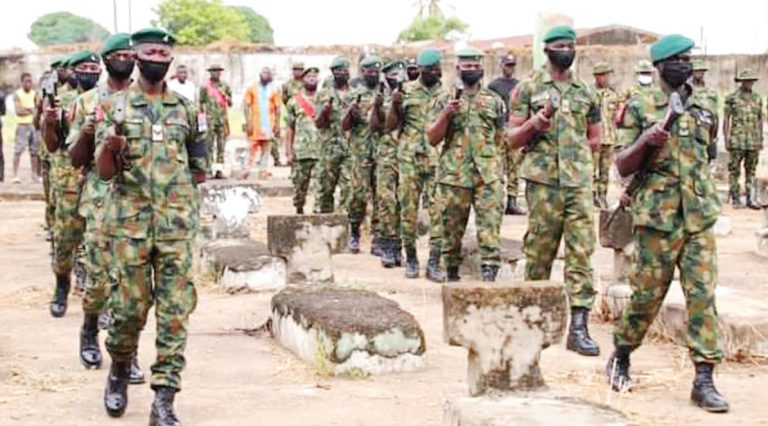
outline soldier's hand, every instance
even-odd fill
[[[96,124],[94,119],[91,117],[87,117],[85,121],[85,123],[82,128],[82,131],[88,135],[92,135],[95,134],[95,128]]]
[[[398,89],[395,89],[392,94],[392,100],[393,104],[397,105],[401,105],[404,101],[404,96],[402,92]]]
[[[620,205],[624,207],[629,207],[631,204],[631,200],[630,196],[623,192],[619,200]]]
[[[461,100],[451,99],[445,106],[443,110],[443,112],[449,116],[450,117],[452,117],[460,111],[462,107],[463,103]]]
[[[117,153],[122,151],[127,148],[127,140],[125,136],[111,134],[106,137],[106,142],[107,146],[112,152]]]
[[[57,121],[59,116],[59,108],[55,105],[46,105],[45,109],[44,110],[43,116],[46,121],[53,122]]]
[[[660,147],[664,145],[667,141],[670,135],[670,133],[666,131],[660,123],[656,123],[644,132],[643,136],[649,145],[655,147]]]
[[[333,106],[332,105],[332,97],[323,107],[322,114],[326,116],[330,115],[330,114],[332,111]]]
[[[380,107],[382,106],[384,102],[384,98],[383,94],[379,92],[379,93],[376,94],[374,98],[374,104],[376,107]]]
[[[356,118],[360,116],[360,108],[359,104],[355,103],[352,103],[349,108],[349,112],[352,117]]]
[[[543,109],[539,111],[531,117],[531,122],[536,131],[543,133],[549,131],[551,124],[550,118],[547,117]]]

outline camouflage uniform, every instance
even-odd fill
[[[296,96],[292,96],[286,105],[287,119],[287,126],[294,131],[293,147],[294,163],[292,167],[291,176],[294,188],[293,206],[303,210],[305,203],[311,177],[319,155],[318,132],[314,122],[314,117],[316,106],[317,93],[310,95],[306,90],[300,89],[301,96],[311,104],[303,107]]]
[[[748,93],[738,90],[725,97],[725,115],[730,117],[730,143],[726,147],[730,157],[728,162],[730,194],[737,196],[741,194],[739,181],[742,161],[744,163],[745,179],[745,186],[748,192],[754,179],[759,156],[759,152],[762,148],[763,142],[762,129],[758,129],[758,124],[763,116],[763,103],[759,95],[752,92]]]
[[[430,247],[442,250],[442,210],[436,201],[437,189],[436,173],[438,161],[438,150],[429,144],[426,137],[426,132],[436,98],[443,93],[439,82],[429,89],[419,80],[403,84],[403,128],[400,135],[397,156],[399,165],[398,196],[401,208],[400,217],[403,245],[407,247],[415,245],[418,235],[418,215],[420,200],[424,201],[424,208],[428,209],[430,220]]]
[[[501,145],[501,130],[504,126],[504,103],[494,92],[481,87],[475,94],[462,93],[463,107],[452,118],[445,138],[439,162],[437,191],[442,213],[445,263],[448,268],[458,268],[462,262],[461,245],[468,221],[471,207],[475,212],[478,244],[482,265],[498,268],[500,264],[500,230],[503,212],[503,183],[501,179],[504,166],[504,151]],[[451,93],[444,92],[436,99],[433,114],[435,118],[451,99]]]
[[[527,231],[524,238],[524,253],[527,260],[525,274],[525,280],[545,280],[550,278],[551,268],[562,238],[565,243],[565,259],[564,278],[572,308],[591,308],[594,301],[593,270],[590,259],[594,249],[594,233],[592,195],[592,155],[587,139],[587,126],[601,122],[600,107],[597,97],[588,85],[582,81],[574,79],[566,82],[554,82],[548,72],[542,72],[517,86],[512,96],[510,114],[515,117],[526,118],[543,108],[548,102],[550,90],[558,90],[561,100],[551,121],[551,129],[540,136],[534,147],[525,154],[520,175],[527,181],[526,196],[530,212]]]
[[[292,79],[282,85],[281,90],[281,97],[282,105],[287,106],[290,99],[295,92],[303,87],[302,80]],[[278,143],[276,138],[272,138],[270,141],[270,154],[273,158],[276,164],[279,163],[279,152]]]
[[[614,344],[631,348],[638,348],[661,306],[673,277],[675,265],[680,269],[681,284],[687,300],[688,328],[688,343],[694,362],[719,362],[723,356],[717,345],[717,318],[714,300],[717,271],[715,238],[712,228],[717,219],[720,206],[707,162],[707,148],[710,142],[711,113],[694,98],[693,105],[671,128],[671,135],[648,169],[645,180],[632,197],[632,214],[637,251],[630,281],[633,292],[630,302],[614,330]],[[646,128],[663,119],[668,101],[665,93],[657,92],[651,96],[635,97],[629,101],[621,119],[618,134],[618,147],[631,146]]]
[[[601,143],[599,149],[593,152],[593,166],[594,170],[593,179],[596,195],[604,200],[608,189],[610,168],[613,161],[613,146],[616,140],[616,126],[614,122],[614,118],[622,103],[621,95],[614,89],[610,87],[596,90],[597,97],[601,110]]]
[[[348,211],[350,224],[353,227],[362,223],[365,217],[367,206],[370,199],[372,204],[371,227],[375,233],[378,229],[378,203],[376,195],[376,160],[373,155],[377,150],[380,136],[379,132],[372,130],[370,126],[370,114],[373,107],[374,98],[378,91],[378,87],[370,88],[363,84],[350,91],[349,96],[350,102],[356,102],[359,96],[360,116],[353,120],[349,141],[349,155],[351,159],[352,170],[350,184],[350,202]]]
[[[200,89],[200,108],[206,115],[209,139],[208,140],[208,151],[211,156],[211,163],[223,163],[225,149],[226,139],[229,133],[229,128],[227,112],[227,108],[220,105],[214,98],[209,95],[206,85],[203,85]],[[224,83],[219,81],[212,83],[224,94],[230,99],[232,99],[232,93],[230,87]]]
[[[704,85],[700,85],[692,84],[693,92],[693,97],[696,98],[698,103],[705,106],[713,115],[713,135],[708,152],[708,156],[710,161],[714,160],[717,155],[717,131],[719,128],[719,118],[718,114],[719,106],[719,96],[717,92],[711,88]]]
[[[320,150],[319,175],[318,180],[321,186],[319,201],[315,203],[315,213],[332,213],[334,209],[334,194],[337,186],[341,188],[340,211],[346,212],[348,208],[350,195],[351,161],[348,151],[349,146],[348,139],[341,127],[342,112],[348,107],[348,100],[347,92],[339,90],[332,84],[330,88],[321,89],[318,94],[316,103],[318,116],[329,99],[332,99],[332,111],[330,115],[328,128],[319,129]]]
[[[120,172],[112,181],[106,215],[106,231],[112,236],[111,248],[116,260],[116,287],[111,296],[110,305],[113,318],[106,344],[114,362],[128,362],[136,351],[140,332],[146,323],[148,309],[155,303],[157,323],[157,359],[152,368],[151,387],[165,386],[180,389],[180,373],[185,363],[183,354],[187,338],[188,317],[195,308],[197,299],[191,271],[193,238],[198,229],[199,211],[199,193],[192,181],[192,173],[206,171],[208,167],[204,133],[199,131],[194,107],[184,98],[166,90],[159,99],[147,99],[137,82],[127,89],[113,96],[103,103],[104,119],[97,126],[97,159],[104,148],[103,139],[110,126],[116,102],[125,101],[124,135],[127,139],[129,170]]]
[[[398,158],[398,131],[394,130],[380,135],[377,149],[375,153],[376,163],[376,186],[375,193],[377,197],[378,217],[378,228],[374,232],[383,238],[399,240],[400,236],[400,205],[397,194],[399,173]],[[391,91],[389,91],[382,111],[389,110],[391,102]]]

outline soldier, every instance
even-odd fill
[[[645,168],[644,175],[632,200],[633,236],[637,250],[630,282],[633,290],[631,299],[614,329],[614,350],[606,369],[612,389],[619,391],[629,387],[630,353],[639,346],[660,308],[673,278],[675,265],[680,269],[680,280],[686,300],[688,320],[687,340],[696,371],[691,398],[694,403],[708,411],[723,412],[728,410],[728,404],[715,388],[712,377],[714,365],[721,361],[723,352],[718,348],[715,291],[717,278],[716,241],[713,228],[720,210],[714,183],[707,162],[708,128],[712,113],[691,94],[692,88],[685,83],[693,73],[689,53],[695,42],[680,35],[669,35],[661,38],[651,46],[651,58],[660,75],[663,93],[651,98],[632,98],[620,119],[619,145],[623,148],[617,153],[616,164],[619,174],[626,177]],[[675,121],[669,120],[667,99],[674,91],[682,97],[685,110]]]
[[[399,267],[402,263],[402,246],[400,238],[400,206],[397,195],[399,170],[397,153],[399,128],[390,130],[386,128],[386,118],[385,111],[389,109],[386,104],[391,105],[393,93],[402,89],[405,64],[400,61],[393,61],[384,65],[382,70],[385,74],[388,88],[382,103],[375,102],[371,118],[371,128],[380,133],[378,148],[375,153],[376,163],[376,192],[379,217],[378,221],[380,240],[382,266],[386,268]],[[377,96],[376,101],[381,100]]]
[[[359,253],[360,227],[365,217],[368,201],[372,200],[373,208],[371,223],[373,232],[372,253],[378,252],[378,235],[376,235],[378,216],[377,202],[375,191],[375,162],[374,153],[378,145],[379,133],[370,127],[370,115],[375,102],[383,102],[383,96],[380,85],[380,77],[382,62],[378,56],[371,55],[364,58],[360,63],[363,81],[358,87],[350,91],[348,98],[350,103],[342,118],[342,130],[350,131],[349,146],[349,156],[351,160],[350,193],[350,201],[348,209],[350,227],[349,248],[350,252]]]
[[[613,71],[611,66],[607,62],[601,61],[594,65],[593,70],[595,81],[596,92],[601,112],[601,143],[599,149],[593,152],[593,186],[593,200],[595,208],[608,208],[606,198],[609,181],[610,168],[613,161],[613,151],[616,138],[616,127],[613,119],[619,110],[622,103],[621,95],[612,86],[610,78]]]
[[[693,62],[693,75],[692,80],[693,96],[697,98],[713,115],[713,122],[711,127],[710,136],[711,142],[708,148],[708,157],[710,163],[717,157],[717,135],[719,127],[719,118],[718,114],[719,106],[719,95],[715,90],[707,86],[704,79],[704,75],[708,69],[702,60]]]
[[[303,70],[303,87],[295,92],[290,98],[286,106],[287,117],[286,154],[289,164],[292,168],[291,178],[293,182],[294,192],[293,202],[297,214],[304,214],[304,207],[311,177],[319,156],[318,130],[314,123],[314,118],[316,114],[316,108],[318,77],[319,69],[315,67],[310,67]]]
[[[428,143],[426,132],[435,99],[441,92],[441,55],[438,50],[430,48],[421,51],[417,57],[420,73],[419,80],[404,84],[402,90],[392,94],[392,104],[387,114],[386,129],[391,132],[399,128],[399,143],[397,156],[399,168],[398,187],[398,198],[401,207],[400,216],[402,242],[406,251],[405,274],[406,278],[418,278],[419,268],[416,247],[419,204],[421,199],[428,212],[430,220],[430,249],[426,272],[426,277],[435,282],[445,281],[445,275],[440,269],[440,260],[442,252],[442,211],[436,201],[436,171],[438,159],[437,149]],[[458,277],[457,269],[454,276]]]
[[[565,245],[564,279],[571,309],[571,321],[566,348],[585,356],[598,356],[599,346],[589,335],[587,323],[590,310],[594,302],[593,270],[590,259],[594,249],[594,233],[592,195],[592,154],[600,145],[600,106],[596,95],[587,83],[577,78],[570,69],[575,57],[575,31],[569,26],[555,26],[545,33],[543,50],[549,59],[545,70],[517,86],[511,97],[509,143],[514,148],[525,147],[526,152],[520,175],[526,180],[526,196],[530,213],[523,251],[526,257],[525,280],[549,280],[552,266],[562,239]]]
[[[417,62],[417,58],[409,58],[406,65],[406,72],[408,81],[416,81],[419,77],[419,67]]]
[[[506,186],[507,192],[507,203],[505,211],[505,215],[526,215],[525,211],[517,205],[518,181],[517,173],[523,157],[520,149],[510,149],[505,145],[505,166],[507,182]],[[512,54],[507,54],[502,56],[500,63],[502,72],[502,76],[495,79],[489,84],[488,88],[499,95],[502,98],[505,112],[505,124],[509,115],[509,106],[510,94],[519,81],[514,76],[516,64],[516,57]]]
[[[638,93],[650,90],[659,89],[653,85],[653,67],[649,60],[640,60],[634,68],[635,74],[635,82],[626,89],[623,98],[628,99]]]
[[[723,132],[724,133],[726,149],[729,153],[729,161],[728,165],[730,190],[729,197],[734,208],[741,208],[739,177],[742,163],[744,164],[746,197],[746,205],[753,209],[761,209],[754,199],[751,186],[754,180],[759,153],[763,146],[763,103],[759,95],[753,92],[752,88],[757,76],[749,69],[744,69],[739,72],[734,81],[741,84],[737,90],[726,97],[725,104]]]
[[[232,106],[232,93],[230,87],[225,83],[221,81],[221,74],[224,69],[219,65],[212,65],[207,70],[210,74],[210,78],[200,89],[200,109],[205,113],[206,129],[209,135],[208,144],[208,151],[211,158],[209,162],[213,165],[212,174],[215,178],[222,178],[224,156],[226,140],[230,133],[227,108]]]
[[[100,112],[99,104],[109,96],[127,88],[131,82],[134,63],[129,34],[117,33],[105,39],[104,46],[100,52],[109,76],[106,82],[102,83],[78,96],[73,107],[73,118],[67,139],[68,153],[73,166],[78,169],[85,168],[85,178],[79,197],[78,214],[86,220],[84,239],[85,263],[87,278],[83,302],[84,319],[80,334],[80,361],[87,368],[100,368],[102,360],[98,339],[99,315],[106,310],[111,284],[109,273],[112,263],[111,249],[108,236],[104,231],[105,204],[109,193],[109,185],[100,179],[94,167],[94,149],[95,120]],[[144,376],[134,355],[131,367],[131,384],[144,383]]]
[[[331,87],[321,90],[318,94],[316,105],[321,106],[316,116],[315,123],[319,130],[319,137],[321,149],[319,174],[320,192],[319,202],[315,202],[315,213],[332,213],[334,209],[334,194],[338,185],[341,189],[340,210],[346,211],[349,198],[349,182],[351,170],[348,152],[348,141],[341,127],[341,113],[347,106],[349,86],[349,60],[341,55],[332,60],[330,67],[333,77],[333,83]]]
[[[195,107],[183,97],[169,90],[164,82],[172,57],[173,36],[161,29],[149,28],[134,33],[131,37],[140,74],[139,80],[102,103],[103,116],[96,126],[96,167],[101,179],[112,180],[105,227],[112,238],[112,249],[116,262],[116,281],[110,302],[113,318],[106,343],[112,361],[104,396],[105,409],[111,417],[120,417],[126,409],[131,360],[138,346],[139,333],[145,325],[149,308],[155,304],[157,360],[152,366],[151,386],[155,393],[150,418],[151,425],[179,425],[173,406],[174,396],[181,386],[180,373],[186,363],[183,354],[187,338],[188,317],[196,306],[196,293],[192,275],[192,242],[198,227],[198,191],[196,185],[204,181],[208,167],[205,134],[198,125]]]
[[[461,247],[471,208],[475,211],[478,245],[482,262],[481,271],[483,281],[495,281],[500,265],[500,229],[503,211],[503,191],[501,177],[503,169],[504,153],[501,147],[502,130],[504,126],[504,102],[493,92],[482,87],[483,70],[482,65],[483,52],[473,46],[458,50],[456,70],[462,84],[455,94],[444,92],[435,101],[433,113],[436,117],[427,128],[427,138],[432,147],[444,141],[439,163],[437,192],[442,214],[445,245],[445,255],[449,281],[459,280],[458,270],[462,260]]]
[[[66,312],[75,252],[82,242],[85,228],[85,220],[77,212],[78,195],[80,186],[81,171],[72,165],[67,152],[67,138],[74,116],[73,106],[77,96],[84,91],[94,87],[100,75],[100,59],[95,53],[88,51],[80,51],[69,57],[68,64],[76,70],[73,74],[78,82],[77,89],[61,91],[57,101],[60,107],[46,103],[42,126],[42,135],[51,156],[51,180],[53,200],[55,207],[53,234],[53,271],[56,277],[56,289],[50,305],[51,316],[62,317]]]
[[[301,62],[294,62],[292,65],[292,79],[284,83],[281,88],[282,104],[286,105],[295,92],[304,87],[303,79],[304,73],[304,64]]]

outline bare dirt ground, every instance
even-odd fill
[[[379,266],[378,259],[366,254],[335,256],[334,261],[335,277],[340,284],[374,290],[394,300],[416,316],[427,336],[426,369],[415,373],[357,379],[323,377],[267,337],[249,337],[236,329],[259,326],[269,315],[270,294],[226,294],[201,279],[198,308],[192,317],[183,387],[176,404],[179,415],[186,425],[441,425],[445,401],[466,394],[466,351],[443,343],[440,287],[423,279],[405,281],[402,269],[386,270]],[[80,366],[77,355],[77,339],[82,316],[79,297],[71,296],[69,311],[63,320],[50,317],[47,306],[54,283],[43,233],[43,203],[34,201],[0,202],[0,425],[63,425],[146,424],[152,395],[149,385],[131,386],[129,408],[121,420],[108,419],[101,405],[106,369],[87,371]],[[542,370],[549,386],[560,393],[608,405],[626,413],[636,424],[713,424],[746,425],[768,424],[768,406],[765,391],[768,386],[768,365],[727,363],[717,371],[716,383],[732,404],[732,412],[725,415],[706,414],[688,403],[693,370],[685,350],[667,342],[649,341],[632,356],[635,387],[632,393],[620,395],[609,391],[602,372],[611,344],[609,323],[598,323],[591,328],[604,350],[600,357],[587,358],[565,351],[563,343],[542,352]],[[764,260],[751,253],[761,214],[745,210],[724,212],[734,220],[733,234],[719,239],[720,283],[764,300],[768,294],[768,268]],[[265,239],[266,214],[292,211],[289,198],[267,198],[264,210],[253,219],[258,238]],[[140,344],[140,361],[146,372],[154,356],[154,320],[150,318]],[[598,247],[594,260],[597,275],[602,281],[611,279],[612,252]],[[526,219],[505,217],[503,236],[521,239]]]

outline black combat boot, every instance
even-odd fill
[[[136,353],[132,358],[130,364],[130,381],[129,379],[130,384],[141,384],[145,383],[145,378],[144,374],[141,369],[138,362],[138,357]]]
[[[155,394],[151,409],[150,420],[150,426],[180,426],[181,424],[176,415],[173,406],[176,389],[163,386],[158,386],[154,388]]]
[[[738,209],[743,208],[743,204],[741,202],[738,192],[731,191],[730,196],[731,200],[731,204],[734,209]]]
[[[516,201],[516,197],[509,195],[507,198],[507,205],[505,211],[505,215],[525,215],[526,211],[519,207]]]
[[[447,269],[447,281],[450,282],[456,282],[460,281],[459,268],[458,266],[448,266]]]
[[[493,265],[481,265],[481,276],[483,282],[495,282],[498,273],[499,266]]]
[[[566,348],[581,355],[588,356],[599,356],[599,345],[589,335],[587,324],[588,322],[589,309],[582,307],[575,307],[571,309],[571,322],[568,335]]]
[[[296,207],[296,214],[299,215],[303,215],[304,213],[304,211],[303,206],[300,206]]]
[[[402,243],[400,239],[399,238],[394,240],[393,245],[393,251],[395,258],[395,267],[402,267],[403,263],[402,247]]]
[[[348,248],[351,253],[356,254],[360,253],[360,224],[351,224],[350,229],[350,234],[348,244]]]
[[[391,268],[395,267],[397,262],[395,250],[396,248],[396,243],[394,239],[386,238],[380,238],[380,247],[382,251],[381,256],[381,263],[384,268]]]
[[[405,250],[406,254],[405,268],[406,268],[405,274],[406,278],[418,278],[419,274],[419,267],[416,249],[415,246],[406,246]]]
[[[376,257],[381,257],[383,254],[382,240],[383,238],[376,236],[374,236],[371,243],[371,255],[378,256]]]
[[[442,251],[439,247],[431,247],[429,257],[426,269],[426,276],[430,281],[441,283],[446,281],[446,276],[442,271],[440,267],[440,259]]]
[[[130,361],[122,362],[117,362],[113,360],[110,369],[104,396],[104,406],[109,416],[114,417],[119,417],[123,415],[128,403],[128,399],[127,390],[129,382],[131,365]]]
[[[746,193],[746,206],[751,209],[756,210],[760,210],[761,206],[756,203],[753,197],[752,191],[748,189]]]
[[[67,308],[67,300],[70,287],[70,274],[64,275],[56,275],[56,286],[53,298],[50,304],[50,312],[52,316],[57,318],[62,317],[65,315]]]
[[[631,348],[625,346],[616,346],[606,365],[606,374],[612,389],[617,392],[628,391],[630,387],[630,378],[629,373]]]
[[[100,368],[102,363],[102,356],[99,345],[98,338],[98,322],[99,314],[84,314],[84,321],[80,333],[80,360],[84,367],[89,369],[94,368]]]
[[[714,385],[712,374],[714,367],[713,363],[695,363],[695,377],[691,394],[691,399],[693,403],[707,411],[717,413],[723,413],[729,411],[729,405],[727,402],[717,390]]]

